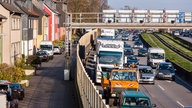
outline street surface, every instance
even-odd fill
[[[64,74],[64,69],[65,59],[63,54],[61,55],[55,55],[53,60],[51,60],[48,62],[44,62],[43,61],[41,70],[38,70],[36,76],[32,76],[30,80],[30,86],[27,88],[25,88],[25,96],[24,100],[20,101],[19,102],[19,108],[78,108],[77,100],[76,95],[76,91],[74,85],[74,80],[64,81],[64,77],[63,72]],[[74,76],[72,72],[72,77]],[[75,62],[74,59],[73,62]]]

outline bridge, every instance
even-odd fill
[[[116,13],[110,13],[113,15],[109,16],[103,16],[107,13],[69,13],[67,14],[68,18],[68,23],[64,23],[64,25],[70,28],[80,28],[78,29],[85,28],[109,28],[116,29],[120,28],[129,29],[155,29],[160,30],[158,29],[168,30],[168,31],[172,29],[192,29],[192,23],[181,23],[174,21],[168,22],[161,22],[157,23],[148,21],[142,21],[144,20],[137,22],[135,20],[134,22],[132,17],[125,17],[117,16]],[[121,22],[119,22],[120,20],[121,19],[131,20],[131,22],[125,22],[127,21]],[[149,20],[150,16],[148,16],[144,18]],[[104,19],[110,19],[108,22],[104,21]]]

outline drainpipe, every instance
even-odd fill
[[[12,24],[12,17],[15,13],[13,10],[11,15],[10,13],[9,19],[10,17],[10,32],[9,30],[10,34],[10,39],[9,40],[10,46],[9,51],[10,49],[10,63],[13,67],[12,58],[11,50],[12,52],[11,48],[12,50],[12,45],[11,40],[12,40],[11,36]]]

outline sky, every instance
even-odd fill
[[[124,8],[125,5],[126,7],[126,5],[131,7],[132,8],[142,9],[159,10],[165,9],[168,10],[179,10],[185,12],[192,12],[192,0],[108,0],[108,6],[109,4],[111,8],[114,9],[118,10]]]

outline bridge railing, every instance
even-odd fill
[[[77,46],[77,72],[76,76],[77,80],[77,84],[79,91],[80,96],[83,107],[84,108],[109,108],[108,104],[107,106],[104,99],[102,99],[102,96],[96,88],[96,87],[88,75],[84,67],[81,59],[79,55],[79,45],[84,45],[85,47],[85,52],[87,53],[89,51],[90,47],[90,40],[93,35],[93,38],[94,40],[96,36],[97,38],[98,30],[96,29],[86,34],[79,40],[79,44]],[[81,53],[83,53],[82,51]]]

